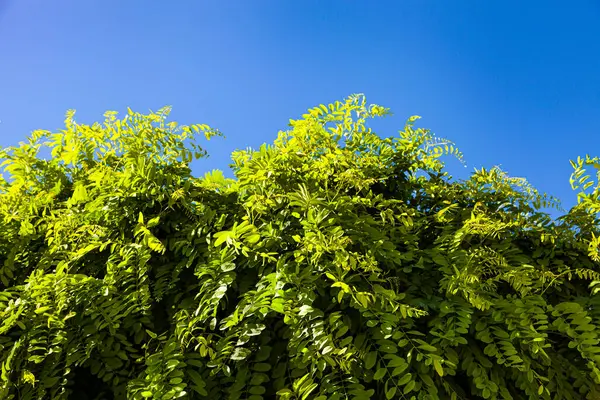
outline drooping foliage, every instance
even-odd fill
[[[146,115],[130,112],[123,120],[108,112],[104,124],[79,125],[69,111],[64,131],[35,131],[26,142],[3,151],[5,177],[0,189],[0,398],[5,399],[337,399],[600,399],[600,272],[598,219],[600,186],[586,174],[586,168],[600,169],[600,160],[590,157],[574,162],[573,187],[580,191],[579,204],[556,221],[541,211],[555,201],[538,193],[522,179],[511,178],[497,168],[477,170],[465,182],[450,179],[439,157],[446,155],[462,156],[451,143],[415,126],[414,116],[397,137],[380,137],[366,127],[368,119],[388,114],[387,108],[366,104],[364,96],[354,95],[342,102],[314,108],[279,135],[273,144],[232,154],[235,179],[226,179],[219,170],[194,178],[188,163],[205,155],[195,136],[219,134],[205,125],[179,126],[166,120],[169,109]]]

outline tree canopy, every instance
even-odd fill
[[[221,135],[206,125],[181,126],[167,120],[169,108],[145,115],[129,110],[124,119],[109,111],[103,124],[78,124],[70,111],[61,132],[34,131],[24,143],[2,150],[4,177],[0,184],[0,399],[317,399],[600,399],[600,298],[599,219],[600,187],[589,169],[600,170],[600,159],[587,156],[574,161],[571,184],[578,193],[578,204],[559,218],[552,218],[543,210],[558,205],[554,199],[537,192],[524,179],[512,178],[497,168],[476,170],[467,180],[454,180],[446,173],[442,156],[463,157],[452,143],[416,126],[412,116],[398,136],[381,137],[367,127],[369,119],[388,115],[387,108],[368,104],[361,94],[313,109],[280,132],[272,145],[232,153],[233,180],[217,170],[196,178],[189,167],[192,159],[207,156],[197,138]]]

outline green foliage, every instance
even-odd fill
[[[467,181],[454,181],[445,173],[442,155],[462,156],[453,144],[413,125],[418,117],[412,117],[398,137],[382,138],[366,127],[367,119],[388,115],[386,108],[367,104],[363,95],[353,95],[344,101],[314,108],[279,135],[273,144],[232,154],[235,179],[226,179],[219,170],[198,178],[191,175],[190,160],[207,155],[195,140],[200,132],[208,138],[219,133],[204,125],[182,126],[167,122],[168,108],[145,116],[130,111],[123,120],[108,112],[104,124],[78,125],[69,111],[62,132],[35,131],[26,143],[2,151],[5,178],[0,182],[0,397],[6,399],[306,399],[600,399],[600,268],[598,220],[600,185],[586,176],[586,167],[600,168],[600,160],[589,157],[574,162],[573,187],[580,192],[578,205],[556,221],[541,211],[557,202],[497,168],[477,170]]]

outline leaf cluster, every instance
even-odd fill
[[[4,174],[0,190],[0,399],[313,399],[595,399],[600,397],[600,286],[598,214],[600,210],[600,186],[586,174],[586,167],[600,169],[600,160],[589,157],[575,161],[572,184],[579,193],[579,204],[559,219],[553,220],[542,209],[559,205],[555,199],[539,193],[523,179],[511,177],[498,168],[476,170],[467,181],[453,180],[445,171],[442,156],[463,157],[454,144],[414,125],[418,117],[411,117],[397,137],[382,138],[368,128],[368,120],[390,114],[385,107],[367,104],[364,95],[352,95],[343,101],[311,109],[277,137],[272,145],[232,153],[233,180],[216,171],[194,178],[189,162],[207,155],[196,139],[199,133],[209,138],[220,133],[205,125],[180,126],[167,120],[169,108],[145,115],[130,111],[122,120],[110,111],[102,124],[81,125],[69,111],[62,132],[35,131],[25,143],[2,150]]]

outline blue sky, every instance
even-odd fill
[[[493,1],[471,0],[446,1],[272,0],[203,1],[79,0],[0,0],[0,145],[15,144],[34,129],[60,129],[66,109],[76,108],[79,122],[98,121],[105,110],[125,111],[127,106],[139,111],[173,105],[173,119],[183,123],[207,123],[223,131],[227,138],[209,143],[210,158],[195,165],[197,174],[213,168],[228,169],[230,151],[272,141],[279,129],[286,129],[288,119],[300,116],[308,107],[341,99],[350,93],[365,92],[369,101],[391,107],[395,116],[374,125],[382,136],[394,135],[410,114],[423,115],[420,125],[456,142],[465,155],[469,168],[500,165],[512,175],[527,177],[535,186],[561,198],[567,207],[576,199],[569,186],[570,159],[586,153],[600,156],[600,4],[597,0],[551,1]],[[463,176],[468,171],[449,164],[456,176]]]

